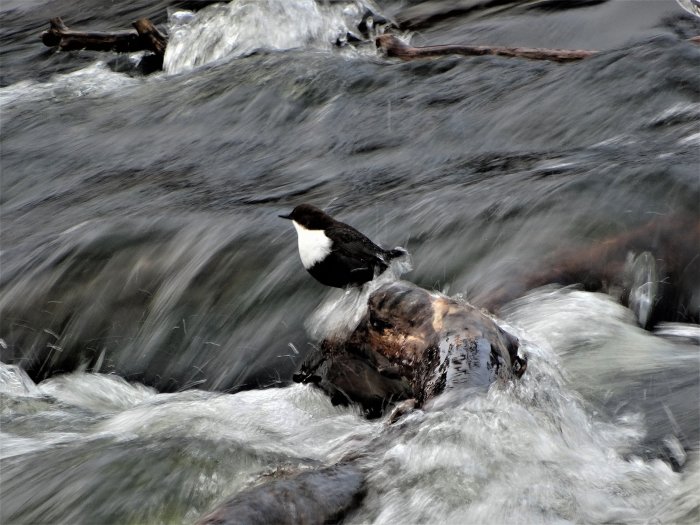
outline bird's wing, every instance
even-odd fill
[[[384,250],[375,244],[360,232],[344,224],[342,227],[332,227],[327,230],[327,235],[339,242],[333,242],[332,251],[345,258],[349,258],[358,260],[360,269],[369,268],[380,266],[383,271],[387,266],[387,262],[383,256]]]

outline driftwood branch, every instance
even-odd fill
[[[428,58],[455,54],[469,56],[496,55],[510,57],[516,57],[537,60],[547,60],[561,62],[567,62],[580,60],[592,56],[596,52],[585,50],[574,50],[514,47],[480,46],[452,45],[444,45],[420,47],[413,47],[406,44],[392,34],[383,34],[376,38],[376,45],[385,52],[387,56],[400,58],[404,60],[410,60],[420,58]]]
[[[153,68],[158,69],[162,67],[162,61],[168,41],[166,36],[161,33],[150,20],[143,18],[133,23],[134,30],[111,32],[86,32],[69,29],[60,17],[50,19],[50,28],[42,33],[41,39],[46,46],[58,48],[65,51],[84,50],[124,53],[130,53],[140,51],[149,51],[156,55],[154,59],[159,62]],[[395,57],[407,60],[453,55],[474,56],[492,55],[561,62],[577,61],[594,55],[597,51],[537,48],[463,45],[441,45],[421,47],[414,47],[404,43],[394,35],[388,33],[378,36],[375,40],[377,47],[390,57]],[[700,36],[688,40],[700,45]],[[367,13],[360,25],[366,24]],[[209,0],[198,0],[203,4]],[[381,17],[382,24],[387,21]],[[373,12],[367,12],[375,18]]]
[[[158,55],[164,55],[167,44],[167,37],[160,32],[153,24],[151,21],[145,18],[141,18],[132,24],[142,41],[147,44],[146,49],[152,51]]]
[[[112,32],[85,32],[70,30],[60,17],[50,19],[50,29],[41,34],[41,38],[44,44],[49,47],[57,47],[63,51],[80,50],[108,51],[120,53],[128,53],[140,51],[149,51],[163,57],[167,43],[167,39],[153,24],[150,20],[143,18],[133,23],[135,30]]]

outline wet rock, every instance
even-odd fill
[[[508,302],[522,295],[528,290],[549,284],[569,285],[579,284],[587,291],[609,293],[634,312],[641,327],[650,328],[663,321],[700,323],[700,219],[696,216],[671,215],[658,218],[623,233],[612,235],[586,245],[571,248],[554,254],[540,265],[534,265],[536,270],[524,275],[513,275],[511,281],[503,283],[499,289],[487,292],[475,298],[476,303],[492,311],[497,311]]]
[[[526,361],[517,355],[518,340],[499,327],[491,318],[472,306],[426,290],[411,283],[401,281],[384,285],[369,296],[367,314],[348,338],[325,339],[317,351],[311,354],[294,377],[295,381],[315,384],[329,394],[335,403],[358,403],[369,417],[379,417],[394,403],[413,398],[418,407],[447,389],[462,387],[486,387],[499,378],[520,377],[526,368]]]
[[[395,27],[393,23],[383,16],[368,9],[364,13],[362,18],[357,27],[361,34],[366,38],[370,37],[373,31],[377,31],[379,29],[384,30],[390,27]]]
[[[342,464],[317,470],[299,473],[290,478],[272,481],[245,490],[237,494],[209,514],[199,520],[196,525],[221,525],[306,524],[310,525],[336,522],[359,503],[364,495],[364,476],[358,467],[348,464]]]
[[[403,401],[395,406],[388,418],[388,424],[394,424],[399,420],[405,415],[409,413],[415,408],[416,404],[415,399],[410,399]]]

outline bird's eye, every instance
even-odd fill
[[[374,316],[370,316],[370,322],[372,327],[376,330],[383,330],[391,328],[392,326],[390,323],[378,318]]]

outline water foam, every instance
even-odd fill
[[[70,73],[56,74],[48,82],[38,82],[31,80],[22,81],[0,89],[0,105],[4,110],[8,110],[17,104],[50,99],[61,100],[68,100],[81,97],[100,97],[111,92],[139,84],[140,80],[111,70],[105,62],[99,61],[84,68]]]
[[[226,58],[244,56],[256,51],[276,51],[300,48],[324,50],[331,48],[338,37],[345,35],[352,20],[358,21],[365,8],[363,2],[350,2],[321,4],[315,0],[234,0],[226,4],[215,4],[195,13],[185,15],[181,12],[171,15],[168,45],[164,60],[164,70],[169,73],[177,73]]]
[[[368,493],[361,510],[347,522],[352,523],[611,523],[641,523],[655,519],[665,523],[671,515],[679,522],[686,522],[698,507],[698,497],[689,493],[687,485],[692,474],[674,472],[670,465],[657,459],[645,459],[633,453],[645,435],[644,420],[639,414],[625,413],[612,420],[600,417],[574,389],[552,348],[529,340],[527,334],[512,327],[507,328],[515,332],[530,360],[527,372],[520,381],[494,384],[486,394],[454,390],[437,398],[424,412],[416,412],[399,423],[401,432],[395,434],[387,449],[378,451],[370,461]]]
[[[370,295],[384,285],[397,280],[403,274],[408,272],[413,268],[408,254],[392,261],[388,269],[373,280],[358,288],[352,288],[340,291],[335,289],[329,290],[325,298],[309,317],[305,323],[306,331],[312,338],[319,341],[328,338],[343,338],[355,329],[367,311],[367,305]]]

